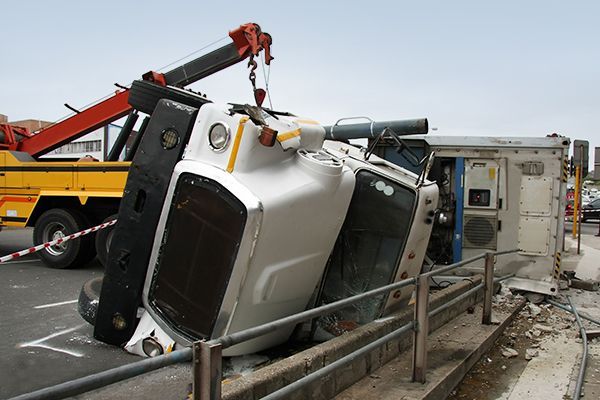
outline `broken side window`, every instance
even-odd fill
[[[411,190],[390,179],[366,170],[360,170],[356,176],[356,185],[346,218],[328,263],[318,304],[326,304],[380,287],[392,282],[410,229],[416,194]],[[330,315],[320,318],[317,324],[317,339],[327,333],[337,335],[380,317],[386,295],[381,295],[358,303]]]

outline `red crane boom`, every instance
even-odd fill
[[[261,31],[260,25],[252,23],[242,25],[228,33],[233,42],[163,74],[151,71],[143,75],[142,79],[164,86],[168,85],[172,86],[183,87],[250,57],[257,56],[261,50],[265,50],[265,61],[268,65],[272,59],[270,54],[271,36]],[[82,136],[125,116],[132,111],[132,107],[128,104],[129,89],[125,88],[118,91],[110,97],[73,115],[66,119],[42,129],[36,134],[11,145],[8,149],[26,152],[34,157],[38,157]]]

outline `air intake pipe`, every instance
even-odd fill
[[[351,139],[370,138],[375,138],[382,133],[385,128],[389,128],[394,131],[397,135],[403,135],[428,134],[428,122],[426,118],[377,122],[365,117],[357,117],[355,118],[346,118],[338,120],[334,125],[324,127],[326,132],[325,139],[330,140],[339,140],[343,141]],[[352,123],[340,125],[341,121],[358,118],[362,119],[366,119],[370,122]]]

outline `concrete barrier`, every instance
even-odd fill
[[[225,400],[252,400],[259,399],[286,385],[295,381],[395,330],[413,319],[413,307],[409,306],[390,317],[370,323],[261,369],[246,376],[224,383],[221,397]],[[412,331],[404,335],[400,340],[389,342],[363,357],[359,357],[346,367],[337,370],[333,373],[295,393],[291,399],[330,399],[343,390],[397,356],[401,352],[410,348],[412,343]],[[477,275],[430,295],[430,309],[431,311],[482,282],[482,275]],[[481,300],[483,295],[481,290],[431,318],[429,322],[429,331],[434,331]]]

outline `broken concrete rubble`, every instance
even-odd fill
[[[509,347],[506,347],[502,350],[501,355],[507,358],[517,357],[519,354],[519,352],[514,349]]]
[[[527,348],[525,355],[525,359],[529,361],[530,360],[534,357],[536,357],[539,355],[539,351],[537,349],[533,348],[529,348],[528,350]]]

